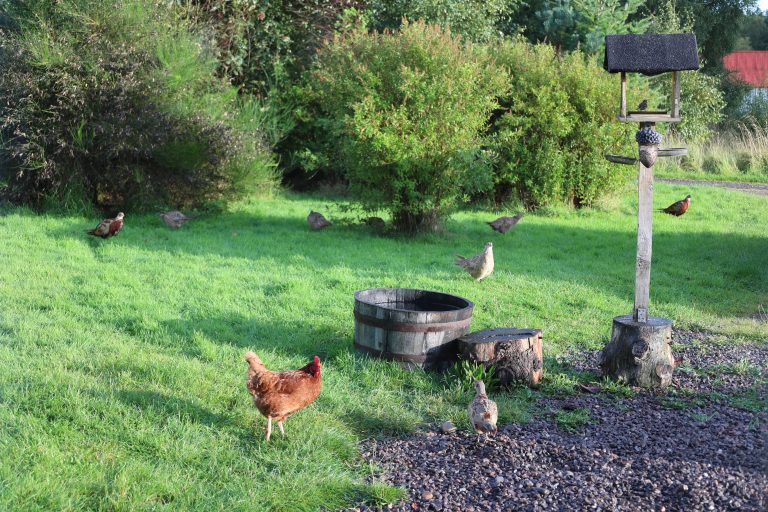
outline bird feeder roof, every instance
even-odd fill
[[[667,72],[699,69],[699,61],[695,34],[691,33],[684,34],[648,34],[610,35],[606,36],[604,67],[609,73],[626,72],[635,72],[647,75],[655,75]]]

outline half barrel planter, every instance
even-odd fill
[[[356,292],[354,309],[355,323],[355,347],[358,351],[387,360],[395,361],[408,368],[417,367],[441,371],[446,369],[458,359],[458,344],[456,340],[469,332],[474,304],[469,300],[456,296],[439,292],[404,288],[375,288]]]

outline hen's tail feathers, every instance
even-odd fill
[[[464,267],[467,261],[468,260],[464,257],[460,255],[455,255],[455,259],[456,257],[455,263],[456,265]]]
[[[250,367],[255,370],[263,368],[263,364],[259,357],[254,353],[254,352],[250,351],[245,354],[244,358],[248,362]]]

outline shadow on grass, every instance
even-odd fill
[[[303,218],[270,213],[261,217],[235,212],[200,218],[177,231],[168,230],[154,215],[143,215],[126,221],[126,227],[119,236],[108,240],[88,240],[98,256],[104,243],[159,252],[172,258],[184,256],[248,259],[256,265],[266,260],[279,265],[299,266],[319,275],[332,268],[342,268],[364,281],[383,272],[434,275],[441,272],[463,277],[453,266],[452,254],[481,248],[485,241],[494,240],[497,275],[501,271],[533,279],[561,281],[565,287],[572,285],[587,286],[602,294],[609,294],[624,301],[631,298],[634,278],[636,235],[633,228],[606,228],[604,218],[600,227],[589,227],[589,218],[581,225],[565,225],[561,223],[523,222],[505,236],[490,232],[484,224],[473,221],[450,221],[452,233],[411,238],[381,238],[366,227],[339,224],[320,232],[311,231]],[[724,316],[751,313],[760,298],[768,295],[768,254],[764,238],[740,234],[699,231],[672,232],[661,230],[654,235],[652,288],[655,302],[688,306],[693,303],[704,312]],[[50,234],[53,238],[82,240],[91,238],[82,233],[86,221],[78,225],[54,230]],[[265,295],[281,293],[280,284],[265,285]]]
[[[191,401],[162,393],[137,389],[122,389],[114,391],[113,396],[129,406],[167,417],[176,417],[193,422],[218,428],[225,426],[235,427],[232,418],[215,413]]]

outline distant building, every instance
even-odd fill
[[[732,52],[723,58],[723,64],[725,69],[733,73],[731,76],[735,79],[750,85],[753,89],[745,100],[745,107],[757,99],[764,100],[768,100],[768,51],[745,51]]]

